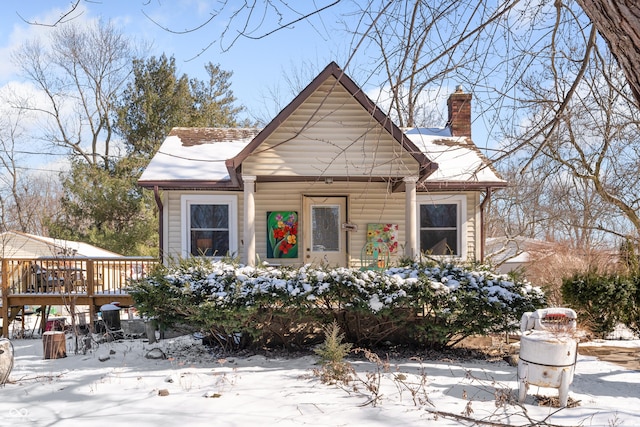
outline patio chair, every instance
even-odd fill
[[[361,251],[361,256],[360,261],[361,263],[360,270],[384,270],[389,267],[390,259],[390,251],[388,245],[383,242],[367,242],[363,247]]]

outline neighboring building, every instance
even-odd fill
[[[485,260],[492,265],[497,272],[502,273],[516,272],[523,275],[529,280],[539,285],[549,286],[554,283],[558,289],[562,283],[562,278],[570,276],[575,273],[590,271],[609,272],[613,273],[620,268],[620,251],[615,248],[600,247],[593,245],[586,251],[579,250],[564,242],[555,242],[517,236],[509,238],[504,236],[487,238],[485,245]]]
[[[46,237],[15,231],[0,232],[0,259],[3,263],[0,267],[0,277],[6,277],[12,294],[45,291],[44,282],[63,281],[79,283],[86,281],[86,259],[96,259],[109,260],[101,264],[100,270],[94,269],[96,276],[100,276],[100,280],[121,275],[119,262],[125,257],[118,254],[86,243]],[[134,264],[130,261],[128,266]],[[6,266],[7,270],[3,271]]]
[[[45,257],[83,257],[100,258],[121,257],[121,255],[86,243],[46,237],[15,231],[8,231],[0,234],[0,258],[11,259],[35,259]]]
[[[501,273],[518,272],[523,273],[534,262],[539,262],[554,255],[554,247],[551,243],[535,239],[520,237],[516,237],[509,239],[505,237],[486,238],[485,248],[486,252],[485,259],[495,267],[497,272]]]
[[[483,242],[483,206],[492,190],[506,185],[471,141],[471,95],[458,90],[449,97],[449,123],[445,129],[399,129],[335,63],[330,63],[306,88],[263,129],[174,128],[142,174],[138,184],[154,191],[160,211],[160,245],[163,256],[219,256],[230,254],[251,265],[258,260],[279,264],[327,263],[331,265],[358,265],[362,249],[368,240],[384,241],[390,246],[392,258],[415,257],[422,253],[466,259],[482,259]]]

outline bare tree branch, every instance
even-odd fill
[[[84,13],[80,10],[77,14],[73,15],[77,9],[79,5],[81,0],[74,0],[69,7],[57,20],[52,23],[40,23],[36,21],[30,21],[24,18],[17,12],[16,13],[21,20],[30,25],[42,26],[49,27],[54,27],[59,25],[70,21],[82,15]]]
[[[222,50],[226,52],[236,43],[239,38],[245,38],[253,40],[258,40],[266,38],[282,30],[320,14],[338,5],[342,0],[335,0],[331,3],[314,9],[306,13],[300,13],[293,9],[290,3],[286,2],[282,2],[282,6],[299,15],[297,18],[283,22],[284,18],[278,7],[272,4],[271,0],[267,0],[264,4],[263,15],[255,29],[249,31],[249,26],[253,18],[257,13],[258,5],[255,1],[250,4],[246,3],[232,10],[229,22],[231,23],[241,18],[242,11],[247,11],[247,15],[242,26],[231,39],[230,43],[226,46],[222,46]],[[183,30],[176,30],[162,24],[155,20],[142,9],[144,16],[156,25],[166,31],[173,34],[180,35],[191,33],[202,29],[211,23],[215,18],[219,17],[226,7],[233,7],[225,0],[218,9],[211,12],[209,18],[194,27]],[[252,35],[253,32],[262,27],[267,20],[266,15],[269,9],[274,11],[279,17],[277,27],[262,32],[258,35]],[[208,50],[216,41],[211,41],[193,58],[198,57]],[[221,34],[221,42],[232,28],[230,24]]]
[[[552,133],[555,131],[559,123],[559,117],[563,114],[578,86],[581,82],[587,68],[592,50],[595,43],[596,32],[594,27],[591,32],[586,48],[581,67],[575,78],[573,83],[569,90],[565,95],[561,97],[561,101],[557,111],[553,119],[543,127],[539,131],[535,133],[530,141],[536,138],[548,129],[548,131],[541,142],[538,145],[536,150],[533,154],[532,159],[534,159],[540,152],[547,142]],[[527,169],[531,165],[531,161],[524,165],[524,169]],[[555,67],[554,68],[554,74],[556,74]]]

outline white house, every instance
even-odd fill
[[[140,177],[138,184],[154,191],[160,212],[160,245],[163,256],[214,256],[233,255],[250,265],[259,260],[280,264],[327,263],[331,265],[358,265],[362,249],[368,240],[384,241],[390,249],[392,258],[415,257],[422,253],[466,259],[482,259],[483,235],[483,209],[493,189],[503,187],[507,184],[492,168],[471,140],[471,95],[458,89],[448,98],[449,122],[444,129],[399,129],[333,61],[263,129],[215,128],[174,128]]]

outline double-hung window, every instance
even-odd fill
[[[182,216],[184,220],[183,243],[183,251],[184,255],[219,257],[238,254],[237,239],[237,196],[195,195],[183,195],[182,200]]]
[[[466,198],[462,196],[418,196],[419,245],[421,253],[429,255],[443,256],[466,257],[466,239],[463,224],[463,220],[466,210]]]

